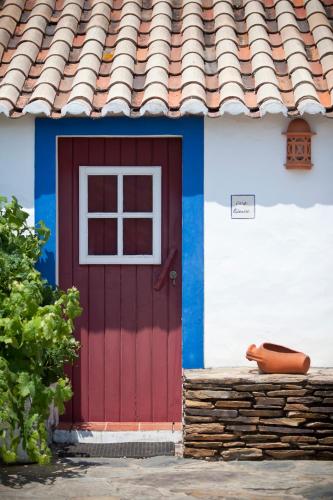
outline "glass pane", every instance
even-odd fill
[[[140,176],[136,175],[125,175],[123,178],[123,208],[124,212],[152,212],[153,207],[152,198],[152,175],[144,175]]]
[[[123,219],[123,251],[124,255],[152,255],[152,219]]]
[[[88,219],[88,255],[117,255],[117,218],[114,219]]]
[[[88,175],[88,212],[117,212],[117,176],[113,175]]]

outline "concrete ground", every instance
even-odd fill
[[[318,499],[333,499],[333,462],[317,461],[274,461],[252,462],[209,462],[171,457],[157,457],[148,459],[123,459],[81,458],[61,459],[51,465],[42,467],[35,465],[1,467],[0,472],[0,499],[61,500],[65,499],[78,500],[163,499],[170,498],[177,500],[204,499],[252,500],[269,499],[279,500]]]

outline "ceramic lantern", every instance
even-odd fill
[[[303,169],[308,170],[312,168],[311,157],[311,138],[314,134],[312,133],[309,124],[303,119],[296,119],[291,121],[285,134],[287,137],[287,159],[285,165],[287,169]]]

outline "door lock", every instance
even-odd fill
[[[173,286],[175,286],[176,285],[177,271],[173,270],[171,270],[169,274],[170,279],[172,282]]]

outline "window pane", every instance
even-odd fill
[[[152,212],[153,207],[152,198],[152,175],[125,175],[123,178],[123,208],[124,212]]]
[[[88,255],[117,255],[117,219],[88,219]]]
[[[117,176],[113,175],[88,175],[88,212],[117,212]]]
[[[124,255],[152,255],[152,219],[123,219],[123,251]]]

